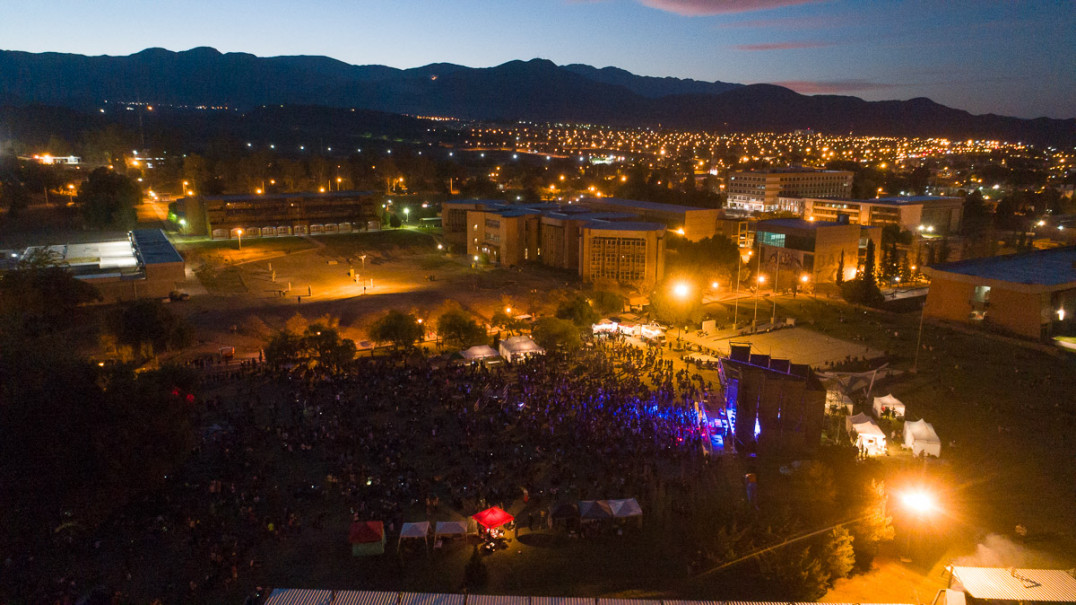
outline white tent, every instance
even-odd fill
[[[856,424],[865,424],[873,421],[866,413],[860,413],[853,416],[846,417],[846,431],[850,434]]]
[[[437,521],[435,529],[435,537],[450,536],[463,536],[468,534],[468,521]]]
[[[849,434],[856,433],[855,446],[869,455],[878,455],[886,453],[886,436],[879,426],[869,417],[864,414],[858,414],[845,420],[850,425]]]
[[[535,355],[540,355],[546,352],[539,346],[528,336],[515,336],[502,340],[499,347],[501,356],[505,358],[508,362],[514,362]]]
[[[881,418],[884,410],[889,410],[892,414],[898,418],[903,418],[905,415],[905,405],[898,399],[891,394],[887,394],[886,396],[873,398],[873,412],[876,417]]]
[[[640,517],[644,514],[637,501],[633,498],[628,499],[612,500],[607,501],[615,518]]]
[[[406,522],[402,525],[398,542],[398,546],[404,538],[412,539],[423,539],[428,544],[428,537],[430,528],[430,524],[427,520],[420,522]]]
[[[496,358],[498,355],[497,351],[488,345],[477,345],[460,352],[463,358],[468,361],[482,361],[487,359]]]
[[[914,455],[918,456],[923,454],[940,457],[941,443],[940,439],[931,424],[922,419],[912,422],[905,422],[903,435],[905,446],[911,448]]]

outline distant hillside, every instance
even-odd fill
[[[367,109],[381,112],[449,116],[479,120],[573,121],[626,126],[655,126],[726,131],[786,131],[809,128],[818,132],[1015,140],[1058,145],[1076,145],[1076,119],[1022,119],[991,115],[977,116],[925,100],[869,102],[851,96],[803,96],[780,86],[736,84],[638,76],[614,67],[596,68],[584,65],[558,66],[547,60],[513,61],[488,69],[440,63],[406,70],[377,65],[358,66],[319,56],[258,57],[243,53],[223,54],[209,47],[180,52],[152,49],[122,57],[0,51],[0,104],[20,106],[36,104],[86,109],[102,106],[105,100],[180,105],[225,105],[243,110],[265,105],[283,104]]]

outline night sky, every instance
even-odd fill
[[[806,94],[848,94],[872,100],[924,97],[975,113],[995,113],[1025,117],[1076,118],[1076,4],[1070,0],[1007,1],[939,0],[292,0],[227,1],[223,0],[49,0],[48,2],[8,2],[0,19],[0,47],[10,50],[126,55],[152,46],[182,51],[199,45],[263,56],[306,54],[330,56],[352,64],[380,64],[404,68],[442,61],[483,68],[515,59],[547,58],[559,64],[584,63],[600,67],[614,65],[638,74],[745,83],[775,82]]]

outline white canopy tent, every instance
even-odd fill
[[[901,418],[905,417],[905,405],[898,399],[891,394],[887,394],[886,396],[873,398],[873,411],[876,418],[881,418],[884,411],[889,410],[896,418]]]
[[[940,457],[941,442],[939,437],[931,424],[922,419],[912,422],[905,422],[904,427],[904,445],[912,450],[914,455],[918,456],[922,454]]]
[[[885,434],[874,420],[864,414],[858,414],[845,420],[850,426],[849,435],[855,434],[855,446],[868,455],[878,455],[885,454],[887,450]]]
[[[641,517],[643,512],[637,501],[633,498],[628,499],[612,500],[606,500],[615,518]]]
[[[481,361],[498,357],[497,351],[488,345],[477,345],[460,352],[463,358],[468,361]]]
[[[427,520],[420,522],[406,522],[402,524],[400,535],[398,541],[398,545],[405,539],[423,539],[428,547],[428,538],[430,530],[430,524]]]
[[[469,533],[468,521],[437,521],[435,529],[435,537],[441,537],[464,536]]]
[[[856,424],[863,424],[872,422],[871,417],[864,413],[860,413],[853,416],[849,416],[845,418],[846,431],[850,434]]]
[[[541,355],[545,353],[545,350],[535,343],[533,339],[528,336],[514,336],[501,341],[499,348],[501,356],[505,358],[508,362],[513,362],[521,360],[534,355]]]

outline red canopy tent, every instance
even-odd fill
[[[385,536],[384,527],[382,521],[370,521],[362,522],[356,521],[351,524],[349,531],[349,542],[352,546],[353,556],[360,556],[384,553]]]
[[[475,521],[488,529],[494,529],[499,527],[514,520],[513,516],[499,507],[495,506],[471,516]]]

